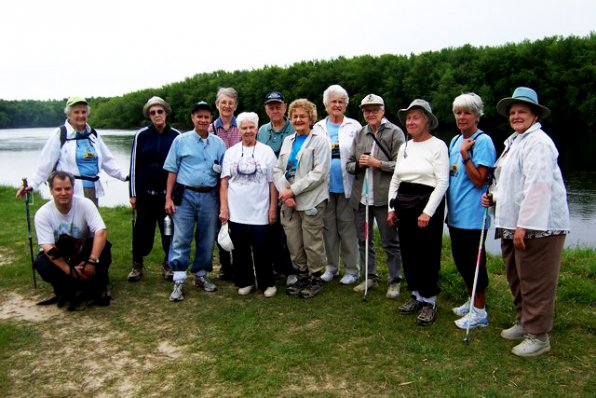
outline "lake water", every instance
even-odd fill
[[[38,167],[38,155],[54,128],[34,128],[32,129],[10,129],[0,130],[0,184],[17,187],[21,185],[23,177],[30,177]],[[564,175],[568,191],[569,205],[571,217],[571,232],[566,238],[566,247],[585,246],[596,247],[596,173],[583,173],[569,173]],[[124,130],[106,130],[99,131],[121,168],[128,169],[130,157],[130,148],[134,131]],[[106,187],[106,196],[100,198],[100,206],[128,205],[128,184],[112,178],[101,172],[100,177]],[[488,232],[487,249],[494,254],[499,252],[499,241],[494,239],[494,229]],[[40,189],[43,197],[49,198],[49,190],[45,184]]]

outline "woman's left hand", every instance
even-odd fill
[[[280,192],[278,198],[283,202],[284,202],[289,199],[294,197],[294,194],[292,190],[288,188],[289,189],[285,189]]]
[[[422,213],[418,218],[418,227],[420,228],[424,228],[428,226],[430,221],[430,216],[424,213]]]
[[[515,249],[523,251],[525,251],[526,248],[525,241],[526,230],[523,228],[517,227],[514,234],[514,238],[513,241]]]

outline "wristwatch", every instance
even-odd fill
[[[100,261],[98,258],[94,258],[90,257],[87,261],[87,263],[95,265],[98,265]]]

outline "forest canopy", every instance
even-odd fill
[[[397,109],[406,107],[415,97],[429,100],[440,123],[435,135],[447,141],[457,133],[451,109],[452,99],[464,92],[474,92],[482,97],[485,104],[485,114],[480,122],[480,127],[491,134],[498,148],[511,132],[507,120],[496,114],[495,106],[499,99],[510,96],[516,86],[529,86],[538,91],[540,102],[552,110],[552,115],[543,122],[544,130],[552,136],[560,152],[560,161],[563,168],[569,170],[596,170],[596,164],[592,154],[596,145],[595,123],[596,105],[596,32],[584,37],[554,37],[494,47],[476,47],[469,45],[407,56],[399,55],[363,56],[299,62],[288,67],[266,66],[258,70],[218,71],[198,74],[185,80],[158,88],[146,89],[111,98],[89,98],[92,109],[89,123],[96,128],[135,129],[147,123],[142,114],[143,104],[153,95],[161,96],[172,105],[173,112],[169,119],[170,123],[182,130],[191,129],[189,110],[192,104],[201,99],[214,103],[217,87],[234,87],[239,93],[238,111],[256,111],[264,124],[268,120],[263,109],[263,98],[267,92],[274,90],[283,92],[288,102],[297,98],[307,98],[316,103],[320,117],[325,115],[321,94],[330,84],[340,84],[348,91],[350,98],[347,115],[363,121],[358,105],[365,94],[374,93],[385,98],[387,119],[397,123]],[[0,101],[0,128],[48,127],[62,124],[64,120],[63,110],[66,99],[47,101]]]

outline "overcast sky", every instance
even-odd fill
[[[303,0],[299,1],[269,0],[170,0],[166,1],[146,0],[137,1],[117,0],[86,1],[64,0],[9,0],[2,3],[0,78],[0,99],[60,99],[73,95],[90,97],[119,95],[146,88],[158,88],[201,72],[220,70],[256,69],[268,65],[287,66],[302,60],[329,59],[344,56],[417,53],[467,44],[492,46],[555,35],[572,35],[585,36],[596,29],[596,0],[407,0]]]

